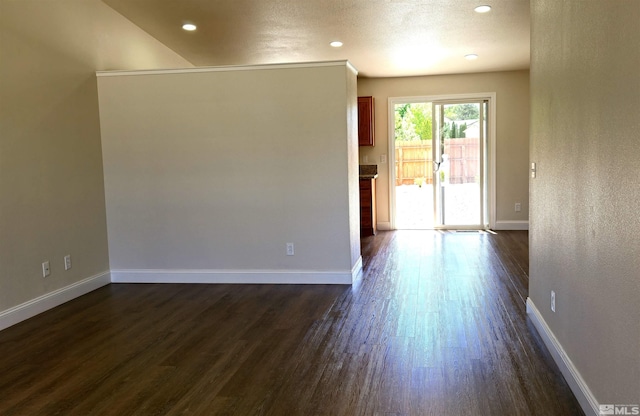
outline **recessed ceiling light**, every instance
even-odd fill
[[[474,60],[478,59],[478,55],[476,54],[467,54],[466,56],[465,54],[465,59],[470,60]]]
[[[486,13],[490,11],[491,10],[491,6],[487,5],[482,5],[477,7],[473,10],[476,11],[478,13]]]
[[[339,41],[333,41],[330,43],[330,47],[331,46],[335,48],[338,48],[344,45],[343,44],[343,43]]]
[[[189,23],[187,23],[182,25],[182,28],[187,31],[195,31],[196,29],[196,25]]]

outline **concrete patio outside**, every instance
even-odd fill
[[[425,184],[421,186],[415,185],[404,185],[396,186],[396,229],[434,229],[434,213],[433,202],[434,196],[433,185]],[[446,227],[467,226],[476,226],[480,228],[482,222],[480,215],[480,185],[476,183],[468,183],[464,184],[447,184],[444,188],[444,207],[445,216],[444,223]]]

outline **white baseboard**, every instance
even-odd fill
[[[496,221],[496,222],[493,228],[495,230],[529,230],[529,221],[516,221],[509,220],[505,221]]]
[[[360,278],[362,267],[362,259],[359,258],[352,270],[338,271],[276,270],[198,270],[188,269],[184,270],[166,269],[144,269],[122,270],[111,270],[111,283],[190,283],[195,284],[199,283],[206,284],[352,284]]]
[[[331,271],[247,270],[119,270],[107,271],[46,294],[11,308],[0,312],[0,331],[39,314],[111,283],[227,283],[250,284],[353,284],[362,278],[362,258],[360,256],[350,271]]]
[[[110,273],[106,271],[41,296],[11,308],[0,312],[0,330],[2,330],[69,301],[111,283]]]
[[[551,354],[586,415],[592,415],[596,416],[600,415],[599,408],[599,404],[586,383],[553,333],[532,300],[529,297],[526,304],[527,308],[527,313]]]
[[[383,231],[388,231],[392,230],[390,222],[377,222],[377,229]]]

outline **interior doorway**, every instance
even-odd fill
[[[485,229],[490,227],[492,206],[490,202],[492,167],[490,155],[492,104],[491,94],[484,96],[415,97],[389,99],[390,126],[394,127],[390,146],[390,162],[396,164],[390,170],[392,226],[396,229]]]

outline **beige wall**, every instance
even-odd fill
[[[370,161],[377,161],[380,175],[377,183],[378,197],[378,222],[389,223],[389,169],[387,164],[380,164],[379,155],[388,154],[388,97],[401,97],[495,92],[497,108],[496,145],[496,220],[507,224],[512,221],[528,222],[529,103],[529,71],[511,71],[507,72],[396,78],[362,78],[358,80],[358,96],[372,95],[375,99],[375,144],[374,148],[360,147],[361,163],[363,155],[367,155]],[[522,211],[518,213],[513,210],[515,202],[522,202]]]
[[[105,215],[97,89],[95,71],[99,69],[188,66],[191,65],[98,0],[0,0],[0,312],[109,269]],[[51,265],[51,275],[45,279],[41,274],[41,263],[48,259]],[[73,266],[68,272],[63,270],[63,257],[72,254]]]
[[[99,77],[99,90],[110,258],[112,271],[116,276],[140,274],[143,270],[155,270],[158,275],[184,281],[178,274],[185,270],[200,270],[214,281],[227,271],[242,271],[244,276],[255,274],[258,279],[273,271],[326,272],[349,273],[360,257],[357,215],[357,140],[355,132],[356,76],[344,61],[318,65],[253,67],[172,74],[104,74]],[[284,249],[287,242],[295,243],[295,256],[287,256]]]
[[[347,115],[347,134],[352,139],[347,141],[348,173],[349,209],[351,252],[351,264],[355,264],[356,261],[361,258],[360,233],[360,206],[359,183],[359,147],[357,143],[358,131],[357,92],[357,77],[348,73],[347,80],[347,98],[348,102]]]
[[[538,177],[531,182],[530,283],[529,296],[600,404],[640,404],[640,216],[637,211],[640,198],[640,75],[640,2],[635,0],[597,1],[581,1],[532,0],[531,127],[531,160],[538,163]],[[557,293],[556,313],[550,310],[550,290]]]

